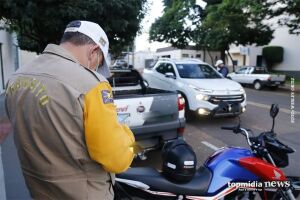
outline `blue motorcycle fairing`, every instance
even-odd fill
[[[260,177],[258,177],[243,167],[239,164],[239,159],[247,157],[255,157],[253,153],[249,149],[232,147],[225,147],[215,152],[212,156],[208,158],[204,164],[204,166],[208,168],[213,174],[212,179],[210,185],[208,189],[208,196],[214,195],[218,193],[222,190],[228,187],[228,182],[247,181],[245,182],[252,181],[258,181]]]

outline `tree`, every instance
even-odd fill
[[[120,53],[125,46],[131,44],[140,28],[140,23],[144,16],[146,11],[146,0],[125,0],[127,1],[115,0],[104,1],[98,0],[42,0],[30,0],[26,1],[20,0],[2,0],[0,6],[0,18],[4,23],[1,27],[17,33],[18,43],[21,49],[25,50],[34,51],[38,53],[42,52],[45,47],[48,43],[58,43],[68,22],[79,19],[92,21],[98,23],[106,32],[110,42],[111,52],[116,53]]]
[[[290,34],[300,34],[300,0],[271,0],[268,4],[268,8],[269,8],[268,12],[270,13],[270,17],[279,17],[278,22],[281,25],[286,25],[289,29]]]
[[[207,4],[205,10],[199,6],[195,5],[195,1],[189,0],[185,0],[181,4],[176,0],[169,0],[165,8],[163,16],[155,21],[151,27],[150,36],[150,40],[164,41],[169,42],[175,46],[182,46],[190,41],[194,42],[199,48],[221,50],[223,60],[225,57],[225,51],[229,49],[229,44],[244,45],[254,44],[261,45],[268,44],[272,38],[273,31],[268,25],[261,23],[266,17],[268,13],[266,11],[266,4],[259,0],[206,0]],[[174,20],[170,17],[171,14],[175,15]],[[192,25],[186,26],[188,21]],[[182,20],[184,19],[189,19],[186,21]]]
[[[150,41],[157,41],[161,42],[164,41],[170,43],[172,46],[180,48],[187,46],[189,42],[190,35],[191,29],[185,26],[185,20],[189,15],[189,8],[196,2],[193,0],[164,0],[164,7],[165,5],[164,13],[162,17],[155,20],[150,29],[149,36]]]
[[[284,51],[283,47],[279,46],[267,46],[262,49],[262,54],[265,60],[266,60],[267,66],[269,71],[271,71],[272,68],[275,63],[279,63],[283,61],[283,57]]]
[[[249,45],[254,44],[259,45],[263,45],[267,44],[271,41],[273,32],[269,26],[263,23],[263,20],[267,17],[266,8],[264,4],[257,1],[249,0],[223,0],[222,3],[212,4],[208,4],[206,9],[207,14],[202,22],[201,27],[202,32],[204,31],[202,40],[210,46],[211,48],[218,49],[223,53],[222,59],[226,58],[224,52],[229,50],[229,44],[244,45]]]

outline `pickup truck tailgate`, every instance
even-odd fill
[[[117,108],[118,118],[121,123],[126,123],[129,127],[134,129],[134,127],[146,125],[165,123],[175,121],[178,123],[178,113],[177,94],[173,93],[166,93],[168,94],[150,95],[143,95],[138,96],[132,95],[131,98],[121,99],[115,98],[115,104]]]
[[[286,77],[284,76],[286,75],[271,75],[271,81],[274,81],[277,82],[275,81],[284,82]]]

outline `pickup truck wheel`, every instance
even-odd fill
[[[260,81],[255,81],[254,84],[254,88],[257,90],[261,90],[262,89],[262,85]]]

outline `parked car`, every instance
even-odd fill
[[[236,82],[225,78],[212,67],[208,64],[200,60],[195,59],[183,60],[160,59],[152,69],[145,69],[143,75],[144,78],[148,83],[150,87],[167,90],[178,91],[185,99],[187,110],[194,112],[200,115],[221,116],[238,115],[246,110],[246,95],[242,86]],[[224,102],[227,104],[224,106]]]
[[[114,102],[116,106],[119,122],[128,125],[134,134],[138,145],[147,151],[161,147],[165,143],[171,140],[175,140],[183,136],[185,123],[184,112],[184,99],[176,92],[161,90],[147,87],[138,71],[126,69],[128,70],[111,70],[112,76],[108,79],[113,89]]]
[[[279,85],[283,85],[285,83],[286,77],[287,76],[283,75],[270,74],[265,67],[242,67],[237,71],[233,73],[229,73],[227,77],[242,84],[246,84],[253,85],[255,89],[259,90],[263,88],[265,86],[270,87],[274,89],[278,88]]]

